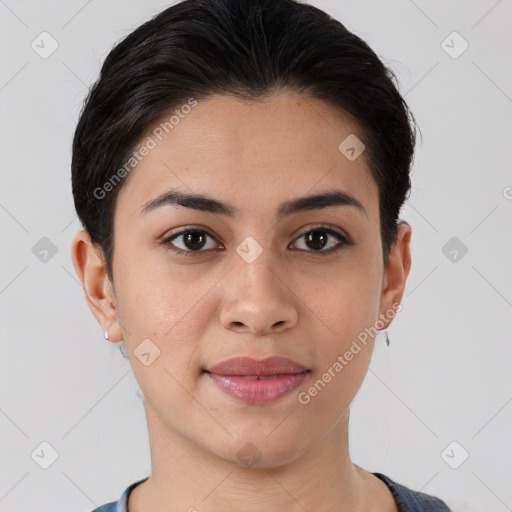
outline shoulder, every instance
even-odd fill
[[[111,502],[106,504],[105,504],[93,510],[92,512],[115,512],[119,511],[117,506],[118,502]]]
[[[123,492],[119,500],[105,504],[95,509],[90,512],[127,512],[127,508],[128,498],[131,491],[138,485],[142,483],[149,478],[147,477],[129,485]]]
[[[397,483],[385,475],[378,473],[371,473],[381,480],[387,485],[394,497],[397,503],[399,512],[452,512],[445,502],[438,498],[418,491],[415,491],[403,485]]]

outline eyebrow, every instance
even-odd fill
[[[233,218],[239,216],[240,210],[229,204],[203,194],[192,194],[183,192],[175,189],[172,189],[146,202],[141,209],[140,215],[143,215],[158,208],[169,205],[178,205],[200,211],[228,216]],[[278,220],[296,213],[326,208],[334,206],[350,206],[369,217],[362,203],[355,197],[349,193],[339,189],[335,189],[318,194],[301,197],[286,201],[279,206],[277,214]]]

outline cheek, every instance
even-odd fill
[[[193,394],[197,383],[197,369],[194,364],[198,343],[202,336],[204,321],[209,316],[201,313],[201,304],[197,302],[201,295],[201,289],[184,293],[178,292],[174,286],[166,286],[162,280],[153,280],[151,274],[146,279],[136,282],[130,278],[130,284],[124,287],[122,297],[123,327],[127,331],[125,341],[134,374],[146,398],[154,408],[162,407],[162,411],[169,410],[185,410],[193,406],[189,392]]]
[[[317,312],[324,335],[317,335],[315,344],[319,359],[318,371],[321,381],[318,386],[325,385],[328,390],[322,392],[325,401],[336,400],[336,394],[346,407],[348,405],[360,386],[368,369],[373,348],[375,333],[375,323],[378,318],[380,283],[376,272],[363,263],[351,266],[351,272],[341,270],[338,278],[325,281],[321,292],[308,297],[308,305],[311,310]]]
[[[120,307],[127,330],[137,332],[149,336],[161,335],[180,323],[197,302],[199,296],[207,291],[207,283],[191,282],[191,274],[183,271],[177,266],[172,267],[161,258],[145,261],[143,253],[140,258],[138,256],[125,258],[119,264],[120,271],[117,280],[117,285]]]
[[[304,294],[308,306],[315,312],[326,328],[326,332],[330,334],[339,349],[343,348],[343,343],[356,336],[362,331],[373,324],[378,316],[380,296],[380,281],[375,270],[361,265],[357,267],[351,265],[350,272],[344,267],[340,267],[339,274],[331,273],[329,278],[322,280],[321,287],[317,288],[314,294]]]
[[[348,410],[366,375],[371,358],[372,344],[362,345],[350,352],[351,343],[344,344],[346,349],[351,353],[349,361],[344,350],[338,351],[334,350],[329,355],[327,364],[317,371],[315,378],[311,380],[310,385],[302,390],[298,396],[298,406],[305,416],[296,416],[296,419],[300,418],[310,431],[312,435],[323,439],[334,427]]]
[[[211,290],[218,278],[200,275],[193,277],[191,272],[186,273],[175,268],[171,271],[170,267],[154,265],[146,266],[140,261],[124,274],[119,273],[117,291],[120,321],[122,325],[125,343],[132,354],[136,351],[143,340],[148,339],[157,346],[154,352],[160,352],[154,364],[167,369],[182,381],[188,380],[192,386],[195,373],[190,371],[191,362],[196,361],[195,355],[200,340],[204,338],[207,327],[212,320]],[[134,359],[132,364],[135,368],[141,365]],[[146,378],[147,372],[141,372],[141,378]]]

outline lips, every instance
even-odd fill
[[[241,356],[232,358],[224,361],[208,369],[210,373],[221,375],[254,376],[269,376],[276,375],[295,374],[307,371],[307,368],[292,360],[284,357],[276,356],[271,357],[261,360]]]
[[[273,356],[262,360],[246,357],[235,357],[221,362],[205,370],[206,374],[222,391],[231,396],[250,404],[261,404],[274,401],[289,393],[303,382],[310,372],[307,368],[295,361],[281,356]]]

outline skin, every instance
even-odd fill
[[[115,217],[114,283],[109,282],[101,253],[82,229],[72,242],[72,258],[90,309],[113,343],[124,340],[135,376],[143,393],[151,448],[152,472],[148,480],[134,489],[129,498],[129,512],[181,510],[186,511],[299,511],[398,511],[387,485],[350,461],[348,442],[349,407],[367,372],[375,340],[370,337],[368,343],[306,406],[298,402],[297,393],[308,389],[351,345],[353,340],[401,301],[411,263],[410,250],[411,226],[401,221],[387,266],[383,264],[379,223],[378,189],[368,170],[365,154],[350,162],[337,147],[350,134],[362,134],[352,118],[320,101],[298,93],[283,90],[257,103],[216,95],[201,101],[137,166],[118,195]],[[312,371],[299,388],[270,404],[250,405],[224,394],[201,370],[235,355],[290,357]],[[213,196],[240,209],[237,219],[169,204],[140,216],[143,204],[171,188]],[[277,222],[276,210],[283,201],[336,188],[351,193],[362,203],[367,213],[348,206],[334,206],[295,214]],[[191,225],[208,230],[201,250],[181,237],[172,242],[190,255],[177,255],[161,240]],[[340,246],[337,238],[330,234],[326,246],[319,251],[303,235],[328,223],[352,243]],[[237,254],[236,247],[249,235],[262,247],[262,253],[250,264]],[[147,367],[133,353],[147,337],[160,349],[160,355]],[[249,441],[262,457],[252,466],[243,465],[236,453]],[[393,320],[386,320],[378,329],[385,329]]]

